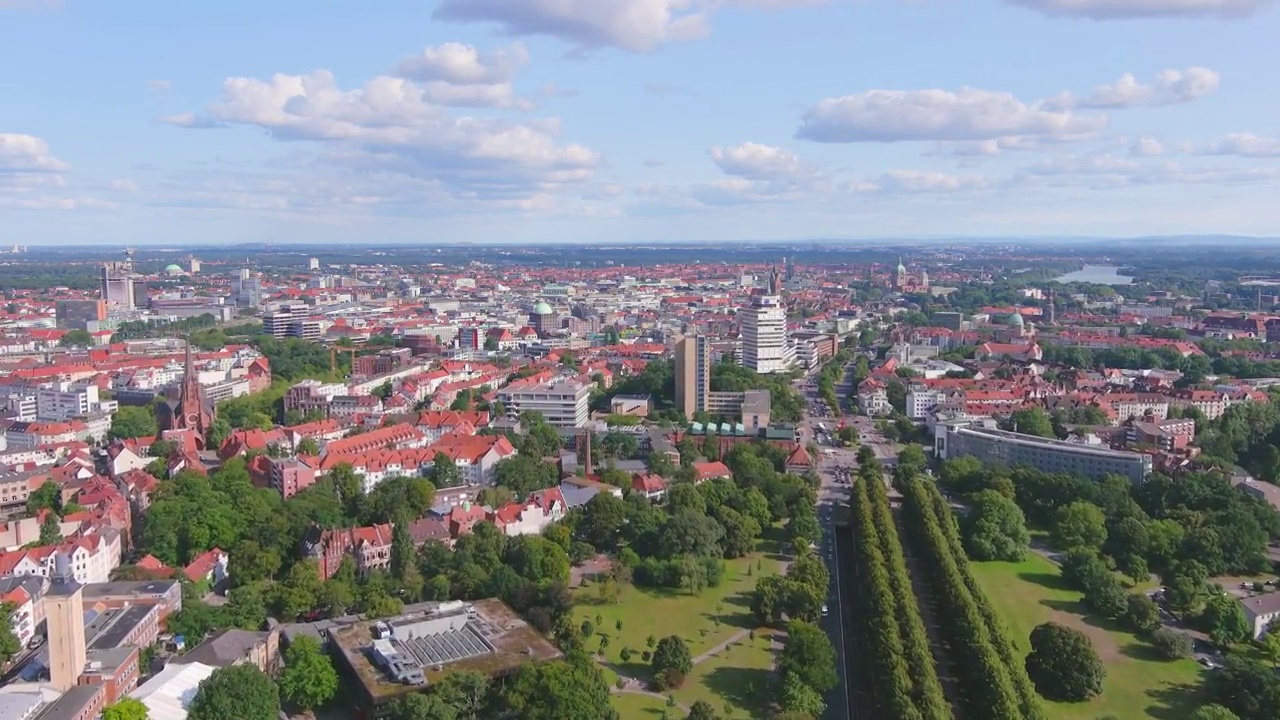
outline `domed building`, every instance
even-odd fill
[[[928,292],[929,282],[927,272],[923,269],[915,276],[910,275],[900,256],[892,280],[892,287],[894,291],[902,293],[921,293]]]
[[[529,317],[529,326],[538,333],[538,337],[547,337],[559,329],[559,322],[555,311],[546,301],[540,301],[535,304]]]
[[[164,273],[171,277],[175,277],[184,274],[184,269],[180,266],[176,264],[170,264],[164,268]]]

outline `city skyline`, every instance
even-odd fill
[[[1268,0],[1011,0],[970,5],[754,0],[715,3],[639,0],[580,2],[469,0],[319,8],[290,0],[267,8],[231,1],[211,10],[146,3],[123,8],[66,1],[0,1],[0,26],[9,30],[0,61],[24,72],[6,81],[0,100],[0,245],[292,243],[478,243],[627,242],[1051,236],[1272,235],[1280,214],[1268,201],[1280,180],[1277,101],[1265,92],[1278,16]]]

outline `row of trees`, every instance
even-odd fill
[[[823,365],[817,377],[817,384],[820,397],[827,403],[833,415],[839,417],[841,413],[840,402],[834,387],[842,380],[845,372],[845,366],[852,357],[853,353],[847,349],[841,349]]]
[[[866,556],[859,573],[861,592],[869,611],[865,623],[887,624],[877,631],[867,628],[869,638],[882,645],[887,654],[872,653],[884,666],[890,683],[883,689],[908,693],[902,701],[891,699],[886,707],[901,706],[904,701],[909,703],[910,713],[896,716],[928,720],[952,718],[952,710],[943,693],[916,597],[913,591],[898,530],[893,520],[880,465],[870,453],[865,453],[858,480],[852,489],[850,505],[854,520],[854,553]]]
[[[967,715],[1014,720],[1039,720],[1045,717],[1043,709],[1014,647],[994,611],[969,571],[968,562],[949,506],[932,482],[917,478],[900,478],[898,485],[904,497],[904,517],[914,552],[924,564],[934,592],[934,601],[942,632],[949,647],[959,650],[951,653],[952,666],[957,676],[962,707]]]

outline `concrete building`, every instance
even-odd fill
[[[768,294],[755,297],[751,306],[739,310],[737,315],[740,325],[742,344],[742,363],[744,367],[761,374],[786,372],[795,365],[795,349],[788,336],[786,310],[778,293],[777,274],[775,270],[771,277]]]
[[[111,310],[130,311],[136,309],[134,280],[131,262],[109,262],[104,264],[100,270],[100,290],[101,298]]]
[[[36,397],[37,403],[36,420],[59,421],[100,413],[114,414],[119,404],[113,400],[101,400],[97,386],[91,383],[82,385],[65,381],[61,382],[40,384]]]
[[[538,333],[538,337],[546,337],[560,328],[555,310],[547,302],[540,301],[534,305],[529,318],[529,326]]]
[[[55,688],[64,692],[74,687],[85,668],[87,648],[85,638],[82,586],[71,575],[70,569],[63,560],[51,583],[45,597],[50,681]]]
[[[573,380],[559,380],[540,383],[514,382],[499,390],[497,396],[509,412],[518,415],[527,410],[538,411],[550,425],[559,429],[568,429],[585,427],[589,419],[589,401],[593,383],[583,383]]]
[[[675,396],[676,406],[689,420],[698,412],[705,411],[708,403],[707,398],[710,392],[711,346],[710,340],[704,334],[682,337],[677,343],[675,349]]]
[[[58,300],[55,305],[55,311],[56,327],[69,330],[75,329],[87,330],[91,323],[100,323],[107,319],[107,303],[104,299],[97,300]]]
[[[1152,470],[1152,459],[1150,455],[1125,451],[1112,450],[1104,445],[1092,445],[1048,439],[1030,435],[977,427],[962,422],[938,423],[935,427],[935,449],[939,457],[945,459],[967,456],[975,457],[985,463],[1009,466],[1028,465],[1044,472],[1080,475],[1097,480],[1110,473],[1124,477],[1135,483],[1142,482]]]
[[[264,296],[261,277],[254,277],[248,267],[239,271],[237,276],[232,281],[232,298],[235,304],[242,307],[257,307],[262,304]]]

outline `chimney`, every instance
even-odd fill
[[[584,460],[582,464],[583,472],[583,477],[590,477],[593,472],[591,451],[592,441],[592,437],[590,429],[586,429],[583,436],[584,446]]]

